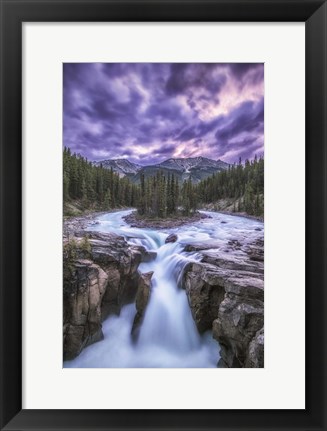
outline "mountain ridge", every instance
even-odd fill
[[[120,158],[122,159],[110,159],[94,162],[91,163],[95,166],[102,166],[107,169],[113,168],[113,170],[122,176],[124,176],[127,174],[134,174],[138,172],[142,167],[142,166],[129,161],[130,160],[126,159]]]
[[[107,169],[112,169],[120,175],[128,177],[131,181],[136,183],[140,182],[140,178],[142,173],[147,177],[155,175],[158,171],[162,171],[165,174],[174,174],[180,182],[181,181],[191,179],[192,182],[196,183],[210,176],[215,173],[228,169],[229,164],[219,159],[217,160],[207,158],[202,156],[197,157],[175,158],[170,158],[156,164],[144,165],[144,166],[131,162],[127,159],[108,159],[92,163],[96,166],[102,166]]]

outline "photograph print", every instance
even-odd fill
[[[264,63],[63,63],[63,368],[264,368]]]

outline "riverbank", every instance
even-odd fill
[[[244,212],[235,212],[223,210],[219,210],[219,211],[205,209],[205,211],[211,212],[211,211],[216,213],[216,212],[227,215],[241,217],[252,220],[261,221],[259,222],[264,222],[264,217],[262,216],[258,216],[250,215]]]
[[[263,222],[264,220],[264,214],[256,215],[252,215],[247,213],[243,211],[236,211],[236,208],[244,207],[243,202],[243,197],[235,199],[231,198],[225,198],[218,201],[206,204],[202,208],[202,210],[207,211],[214,212],[218,212],[223,214],[235,216],[242,217],[249,219],[257,220]],[[261,199],[263,199],[263,195],[260,195]]]
[[[190,217],[182,216],[184,217],[173,217],[162,219],[145,219],[138,216],[136,210],[131,213],[124,217],[123,216],[124,221],[130,225],[130,227],[143,228],[166,229],[178,227],[199,221],[199,220],[204,219],[211,218],[210,216],[201,212],[198,212],[194,215]],[[122,209],[115,209],[113,210],[90,212],[77,216],[64,216],[63,225],[63,233],[64,237],[73,236],[77,234],[88,227],[88,226],[98,224],[97,217],[106,214],[122,211]],[[264,221],[263,217],[254,216],[242,213],[220,210],[219,213],[231,216],[236,216],[259,221],[262,222]],[[216,211],[205,209],[205,211],[216,213]]]
[[[87,227],[91,225],[97,224],[96,218],[105,214],[116,213],[121,211],[131,209],[129,208],[122,208],[120,209],[115,209],[103,211],[91,211],[81,215],[75,216],[64,216],[63,221],[63,235],[67,237],[70,235],[74,235]]]
[[[196,222],[202,219],[211,218],[211,217],[203,213],[197,212],[191,216],[185,216],[167,217],[163,219],[155,218],[145,218],[138,215],[136,211],[135,211],[122,218],[132,227],[141,228],[147,228],[162,229],[173,228],[192,223]]]
[[[82,217],[92,216],[93,214],[100,215],[106,213],[121,211],[131,209],[135,208],[120,206],[122,207],[117,207],[112,209],[104,210],[103,211],[103,207],[95,205],[87,207],[83,205],[82,201],[74,201],[64,202],[63,210],[63,214],[64,220],[73,218]]]
[[[66,237],[71,236],[71,235],[75,236],[78,232],[83,230],[93,222],[96,223],[95,218],[108,212],[110,211],[106,211],[104,212],[94,212],[87,214],[86,214],[79,216],[72,216],[64,217],[63,222],[63,236]]]

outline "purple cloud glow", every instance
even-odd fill
[[[263,154],[264,146],[264,65],[255,63],[213,64],[203,64],[117,63],[65,63],[63,67],[63,98],[64,102],[63,125],[63,145],[91,160],[100,160],[112,158],[127,158],[134,163],[147,164],[158,163],[170,157],[190,157],[203,156],[232,163],[240,157],[250,159],[257,155]]]

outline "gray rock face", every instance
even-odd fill
[[[97,238],[103,234],[95,233],[96,240],[92,232],[89,241],[91,245],[90,257],[95,263],[101,266],[108,275],[108,280],[107,287],[102,300],[102,320],[112,313],[119,314],[121,306],[134,301],[137,289],[139,274],[137,270],[142,260],[142,251],[136,247],[132,247],[121,237],[111,234],[107,235],[101,240]]]
[[[218,313],[218,317],[213,323],[213,336],[221,344],[221,360],[225,362],[228,367],[245,367],[249,349],[250,349],[250,344],[258,331],[263,328],[264,318],[263,302],[255,299],[242,299],[236,295],[228,294],[220,306]],[[259,359],[256,360],[257,366],[262,366]]]
[[[75,261],[74,265],[70,270],[70,276],[66,272],[64,280],[64,332],[63,336],[64,350],[64,359],[71,359],[78,355],[83,348],[90,344],[103,338],[101,326],[101,302],[106,289],[108,276],[102,268],[95,264],[91,260],[81,259]]]
[[[144,246],[138,245],[135,245],[131,246],[131,249],[137,251],[141,253],[141,262],[149,262],[153,260],[157,257],[157,252],[150,250],[149,252]]]
[[[78,237],[64,245],[64,314],[63,318],[64,330],[64,360],[72,359],[78,355],[84,347],[103,338],[101,322],[110,314],[119,313],[123,305],[134,301],[141,278],[138,267],[146,253],[136,247],[130,246],[123,238],[115,234],[89,233],[84,233],[89,239]]]
[[[212,322],[217,316],[219,306],[223,299],[225,294],[225,291],[223,285],[219,284],[216,279],[217,272],[215,267],[212,265],[200,263],[189,263],[185,269],[184,276],[184,284],[194,320],[200,333],[212,328]]]
[[[207,249],[207,244],[192,244],[192,250],[200,251],[203,245],[201,262],[191,263],[185,267],[183,280],[194,320],[200,333],[212,328],[213,336],[219,343],[221,347],[219,367],[263,367],[264,349],[264,320],[263,241],[257,241],[252,245],[243,246],[232,242],[228,247],[237,247],[238,252],[231,254],[227,250]]]
[[[245,363],[245,367],[250,368],[264,367],[264,327],[257,332],[255,336],[250,343]]]
[[[147,305],[149,301],[151,292],[151,279],[154,272],[149,272],[140,275],[136,297],[136,308],[137,312],[135,316],[132,328],[132,332],[133,340],[136,341],[138,337],[140,328],[143,321]]]

